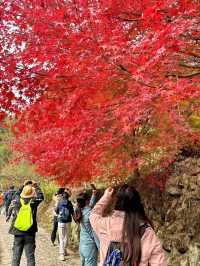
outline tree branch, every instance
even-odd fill
[[[175,76],[173,77],[183,78],[187,78],[195,76],[200,74],[200,71],[196,71],[198,72],[187,73],[189,74],[174,73],[170,73],[166,74],[166,77]]]

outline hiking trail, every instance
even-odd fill
[[[51,243],[49,234],[42,228],[39,228],[39,230],[36,236],[36,266],[79,266],[80,262],[78,254],[74,254],[73,252],[70,252],[71,255],[67,256],[65,261],[63,262],[59,261],[58,256],[59,256],[58,247],[59,246],[53,246]],[[4,215],[0,215],[0,265],[3,266],[10,266],[11,264],[12,251],[13,237],[12,235],[8,234],[8,232],[10,224],[5,222],[5,217]],[[20,266],[27,266],[26,259],[24,255],[23,253]]]

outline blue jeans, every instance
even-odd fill
[[[81,266],[97,266],[98,260],[98,250],[95,243],[80,243],[80,249],[79,247],[80,252]]]

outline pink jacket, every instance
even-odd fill
[[[122,237],[121,232],[122,232],[124,216],[124,212],[119,211],[115,211],[112,215],[113,216],[103,217],[102,214],[105,208],[110,200],[110,198],[104,195],[100,200],[95,206],[92,211],[90,215],[90,221],[93,228],[99,238],[100,242],[100,262],[99,266],[103,266],[103,262],[104,262],[107,251],[110,241],[115,241],[120,242]],[[141,240],[142,252],[141,262],[140,262],[139,266],[165,266],[167,265],[164,253],[162,246],[153,229],[149,227],[146,229],[144,234]]]

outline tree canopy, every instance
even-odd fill
[[[1,86],[0,107],[2,119],[6,114],[16,114],[16,122],[13,128],[17,138],[13,146],[34,163],[36,163],[41,174],[48,176],[54,176],[63,183],[87,181],[96,176],[106,176],[106,178],[123,178],[130,175],[137,169],[150,165],[152,173],[158,168],[167,167],[184,146],[199,143],[199,129],[197,119],[199,122],[200,72],[200,2],[195,0],[163,0],[157,1],[151,0],[95,0],[91,1],[81,0],[22,0],[10,1],[2,0],[0,10],[1,17],[0,32],[0,80]]]

